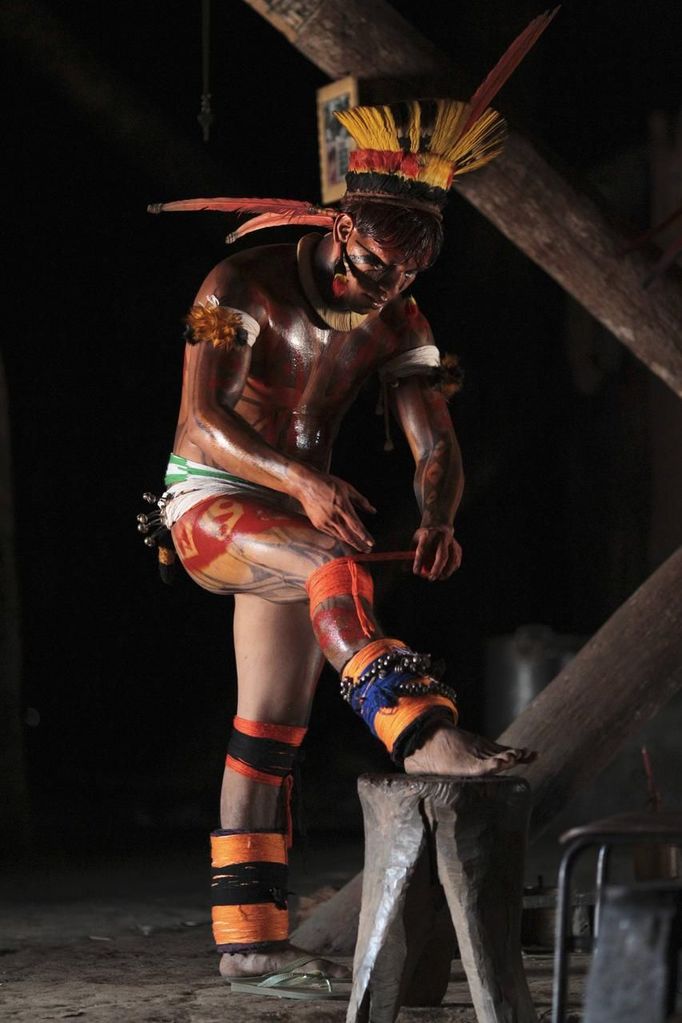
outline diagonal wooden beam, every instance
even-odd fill
[[[482,171],[462,178],[456,190],[496,225],[522,251],[539,265],[671,388],[682,397],[682,290],[679,271],[673,271],[644,291],[640,284],[653,267],[653,260],[641,255],[621,255],[625,244],[596,206],[555,171],[527,140],[513,134],[503,156]],[[450,88],[453,95],[466,95],[456,85],[456,74],[446,57],[383,0],[244,0],[284,35],[296,48],[331,78],[352,74],[361,79],[377,79],[394,84],[398,94],[404,95],[408,73],[411,82],[428,83],[433,89]],[[561,31],[559,20],[551,31]]]
[[[517,771],[529,780],[533,790],[532,837],[537,837],[574,795],[593,781],[630,737],[635,735],[682,687],[682,551],[681,547],[622,605],[559,675],[544,689],[498,739],[503,744],[529,746],[541,752],[537,761]]]

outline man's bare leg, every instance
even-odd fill
[[[238,715],[249,720],[293,726],[307,726],[315,690],[324,659],[312,631],[307,603],[274,604],[254,596],[241,594],[235,598],[234,636],[238,676]],[[228,829],[262,829],[283,830],[285,826],[281,790],[252,780],[227,768],[224,775],[221,797],[221,827]],[[256,975],[278,970],[305,953],[293,946],[278,946],[271,953],[223,954],[219,970],[224,977]],[[342,977],[348,975],[344,968],[323,959],[310,964],[311,969],[324,968],[328,975]]]
[[[295,604],[272,603],[245,593],[238,596],[235,624],[241,699],[249,699],[239,714],[276,723],[281,719],[267,716],[273,698],[273,712],[282,714],[281,723],[299,724],[297,717],[288,718],[289,711],[298,709],[291,694],[301,694],[302,677],[308,677],[310,658],[319,656],[317,646],[299,647],[296,637],[301,635],[303,644],[314,643],[308,619],[308,604],[298,603],[311,572],[321,565],[345,553],[344,549],[300,516],[276,517],[271,531],[261,529],[267,509],[262,508],[259,532],[254,536],[233,526],[239,544],[226,548],[218,558],[208,558],[200,573],[190,571],[201,585],[219,592],[222,585],[232,588],[236,582],[256,588],[273,601],[291,601]],[[445,722],[435,726],[421,747],[404,762],[407,773],[433,773],[476,776],[497,773],[534,758],[526,750],[503,747]],[[352,598],[341,595],[328,603],[314,624],[317,640],[324,656],[341,674],[349,658],[369,641],[367,635],[359,628]],[[245,779],[233,783],[230,799],[235,812],[242,806],[257,814],[263,799],[269,816],[272,793],[255,794],[251,785],[242,790]],[[208,517],[210,533],[212,515],[223,513],[225,502],[219,500],[197,518]],[[370,606],[365,607],[373,636],[383,635]],[[290,631],[285,608],[295,606],[296,627]],[[310,694],[302,694],[306,709],[300,721],[306,721],[317,675]],[[279,637],[272,647],[263,643],[264,633]],[[190,548],[201,547],[200,533],[191,537]],[[175,529],[176,546],[182,554],[183,539]],[[295,665],[293,678],[281,671]],[[300,648],[301,675],[297,666]],[[262,665],[255,660],[263,657]]]
[[[305,586],[312,572],[347,552],[300,516],[274,516],[272,529],[264,528],[269,510],[255,502],[237,504],[218,499],[187,513],[172,533],[181,557],[191,551],[193,559],[184,565],[200,585],[216,592],[233,592],[237,587],[257,589],[262,596],[242,592],[236,597],[235,640],[239,681],[238,715],[247,719],[291,726],[306,726],[323,655],[341,674],[348,660],[372,638],[383,636],[369,601],[364,601],[365,629],[360,627],[354,598],[348,592],[327,598],[314,611],[314,631]],[[531,759],[525,750],[504,748],[443,722],[435,725],[419,749],[405,761],[406,772],[477,776],[495,773]],[[284,830],[279,789],[259,783],[227,769],[221,798],[223,828]],[[222,957],[221,972],[228,977],[274,971],[301,954],[300,950],[280,947],[271,954],[230,954]],[[215,545],[216,527],[227,517],[231,522],[232,544]],[[250,531],[248,515],[253,507],[257,532]],[[332,974],[336,973],[332,964],[325,964]],[[204,547],[204,531],[210,542]]]

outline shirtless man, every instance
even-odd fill
[[[307,726],[314,690],[325,657],[341,675],[343,695],[407,772],[483,776],[533,759],[529,751],[504,747],[459,729],[453,694],[430,675],[428,661],[398,640],[385,636],[373,613],[371,576],[365,565],[375,543],[362,518],[375,510],[351,483],[328,474],[332,445],[342,418],[366,378],[378,371],[416,463],[414,485],[420,521],[414,536],[413,572],[431,582],[449,578],[462,558],[452,527],[463,488],[462,462],[446,402],[437,383],[437,353],[429,325],[406,290],[436,258],[442,242],[440,210],[449,185],[408,163],[400,117],[420,121],[423,134],[411,133],[425,154],[438,131],[426,121],[449,113],[429,106],[455,101],[422,101],[390,109],[400,146],[391,148],[377,189],[377,146],[352,122],[344,122],[359,143],[348,177],[349,190],[339,209],[322,211],[328,218],[328,233],[306,235],[298,245],[264,245],[228,258],[213,269],[199,289],[190,315],[180,414],[168,476],[164,515],[183,567],[199,585],[218,594],[235,594],[234,637],[238,675],[238,704],[221,794],[221,830],[212,835],[215,905],[212,919],[224,977],[239,977],[281,970],[301,953],[289,944],[286,920],[286,779]],[[447,152],[475,166],[499,152],[487,134],[485,154],[460,134],[460,146]],[[165,207],[199,209],[204,200]],[[319,209],[308,222],[320,224]]]

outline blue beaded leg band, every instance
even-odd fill
[[[405,647],[394,646],[372,660],[358,673],[353,674],[354,656],[347,666],[341,685],[342,695],[375,735],[393,752],[404,732],[423,716],[433,717],[433,711],[453,719],[455,715],[455,693],[432,677],[432,665],[430,656],[417,654]],[[380,711],[396,711],[395,716],[381,715]],[[377,714],[382,727],[377,728]]]

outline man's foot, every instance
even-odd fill
[[[518,749],[502,746],[490,740],[462,730],[449,723],[440,723],[414,753],[404,760],[405,773],[436,774],[478,777],[498,773],[520,764],[529,763],[536,759],[537,754],[526,749]]]
[[[288,943],[286,946],[278,947],[269,952],[265,951],[256,953],[228,953],[221,955],[220,972],[225,979],[244,978],[277,972],[286,968],[289,964],[307,954],[312,955]],[[321,957],[312,959],[301,967],[301,972],[310,972],[323,971],[327,977],[343,980],[351,980],[351,973],[346,967]]]

